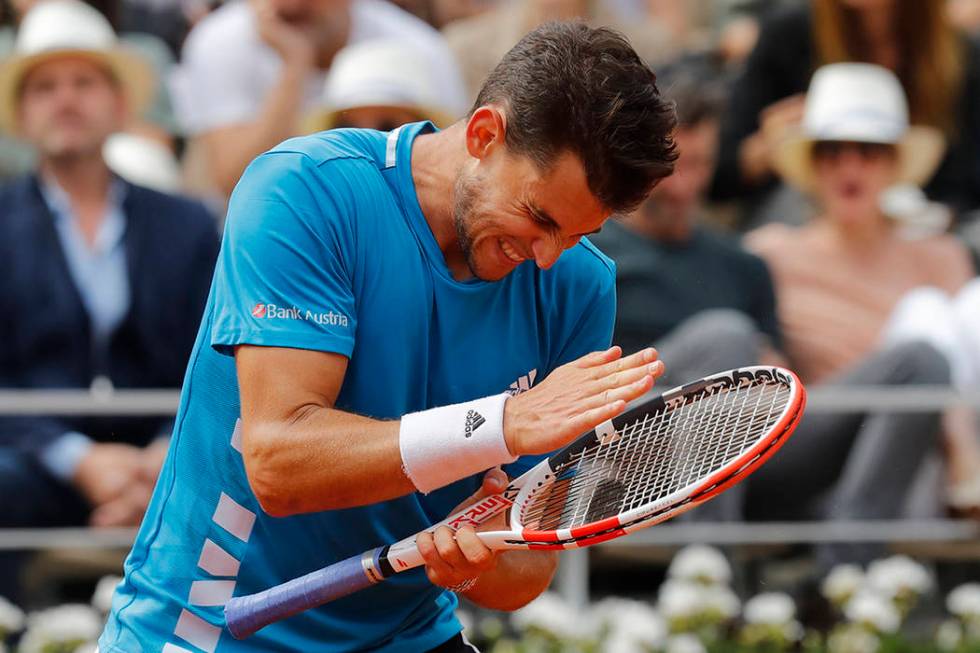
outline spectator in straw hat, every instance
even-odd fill
[[[950,363],[933,345],[911,340],[888,346],[881,341],[888,317],[901,296],[917,286],[933,286],[954,293],[974,274],[967,250],[951,237],[940,235],[910,240],[899,235],[897,224],[880,209],[881,194],[896,183],[922,184],[929,179],[944,153],[943,137],[936,128],[910,126],[905,95],[895,74],[880,66],[848,63],[825,66],[816,72],[807,95],[802,125],[775,153],[774,166],[784,180],[814,197],[820,213],[802,228],[771,224],[747,235],[747,245],[765,259],[773,273],[785,353],[804,381],[814,384],[936,385],[950,383]],[[870,519],[899,517],[909,488],[934,440],[928,436],[939,432],[940,416],[936,411],[896,415],[873,411],[863,415],[844,413],[808,413],[774,465],[761,473],[753,487],[778,487],[768,507],[799,515],[801,503],[830,492],[822,511],[838,519]],[[870,548],[859,550],[826,549],[825,563],[843,556],[868,557],[877,553]]]
[[[428,120],[443,129],[453,122],[452,112],[444,106],[445,101],[439,94],[436,72],[426,64],[424,56],[409,44],[396,41],[374,40],[348,46],[338,53],[327,77],[323,94],[323,108],[312,113],[307,124],[308,132],[345,127],[376,129],[382,131],[389,131],[405,123]]]
[[[13,55],[0,66],[0,124],[30,142],[38,151],[38,166],[32,173],[0,187],[0,312],[12,318],[0,321],[0,386],[10,389],[179,386],[206,296],[218,245],[213,221],[201,204],[131,184],[109,172],[102,151],[106,140],[149,100],[154,79],[144,63],[119,46],[109,25],[97,11],[77,0],[43,0],[24,17]],[[33,417],[0,419],[0,496],[20,498],[0,506],[0,526],[35,526],[91,523],[99,526],[134,525],[140,520],[166,447],[155,439],[169,434],[170,425],[164,417]]]

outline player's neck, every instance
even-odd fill
[[[454,185],[457,174],[465,158],[465,152],[460,143],[464,133],[462,123],[458,123],[442,131],[418,136],[413,145],[411,161],[412,176],[421,210],[443,254],[456,245],[457,235],[453,220]]]

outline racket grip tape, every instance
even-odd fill
[[[379,558],[384,546],[372,551],[354,556],[255,594],[233,598],[225,605],[224,612],[227,628],[236,639],[242,639],[270,624],[301,612],[349,595],[366,588],[383,579],[373,571],[378,569]]]

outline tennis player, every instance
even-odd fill
[[[365,550],[427,528],[477,492],[494,492],[548,453],[623,410],[626,402],[646,392],[664,369],[651,348],[628,357],[609,347],[615,307],[613,264],[582,237],[599,229],[612,212],[633,208],[673,166],[673,107],[658,92],[653,75],[622,37],[609,30],[555,22],[528,34],[492,72],[467,119],[439,132],[429,123],[408,124],[390,133],[343,129],[287,141],[251,163],[231,198],[223,247],[197,343],[189,364],[171,447],[100,641],[101,653],[232,651],[377,652],[471,651],[454,616],[457,592],[490,609],[517,609],[545,589],[557,564],[551,552],[490,552],[468,527],[454,534],[445,527],[418,539],[427,565],[362,592],[270,626],[240,643],[224,629],[222,606],[232,596],[255,592]]]

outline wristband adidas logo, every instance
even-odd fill
[[[466,415],[464,430],[464,437],[468,438],[472,436],[473,432],[486,422],[484,417],[474,410],[469,410]]]

